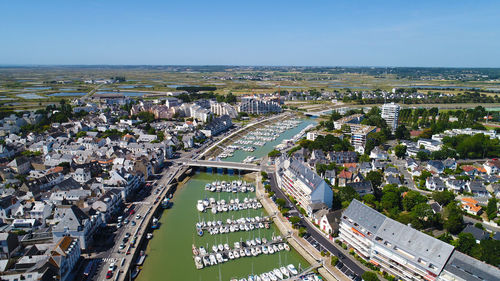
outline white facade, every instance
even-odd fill
[[[400,108],[399,104],[391,103],[389,104],[384,104],[382,107],[381,117],[383,118],[391,129],[394,134],[398,124],[398,120]]]

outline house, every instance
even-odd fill
[[[53,227],[52,232],[54,241],[66,236],[71,236],[79,239],[79,246],[83,249],[87,249],[92,242],[94,235],[101,224],[101,218],[96,216],[90,217],[75,205],[63,206],[58,207],[54,216],[54,219],[59,220],[59,223]]]
[[[223,116],[216,118],[215,118],[207,125],[206,125],[204,129],[200,130],[204,135],[208,137],[215,136],[229,129],[232,125],[232,121],[230,116],[228,115],[223,115]]]
[[[1,232],[0,235],[0,259],[10,259],[14,251],[19,245],[18,235],[13,233]]]
[[[0,198],[0,218],[3,219],[11,218],[12,214],[12,211],[18,209],[20,204],[20,203],[16,196],[12,195],[7,195],[7,196]]]
[[[468,224],[464,229],[462,232],[463,233],[469,233],[473,235],[476,240],[476,244],[477,242],[479,244],[481,240],[489,239],[489,233],[470,224]]]
[[[471,181],[470,180],[468,187],[468,191],[474,195],[474,197],[489,197],[491,196],[487,190],[482,180],[475,179]]]
[[[372,194],[374,190],[373,189],[372,182],[363,180],[364,181],[353,182],[347,183],[346,186],[349,186],[353,188],[361,197],[367,194]]]
[[[372,170],[381,170],[385,169],[385,168],[387,165],[387,163],[380,162],[379,160],[374,160],[371,162],[372,166]]]
[[[339,152],[332,152],[328,153],[328,157],[330,161],[336,163],[336,164],[351,163],[357,162],[357,156],[356,152],[352,151],[343,151]]]
[[[473,215],[480,215],[482,212],[482,208],[479,204],[478,201],[472,198],[467,197],[463,197],[461,200],[461,208],[465,210],[467,212]]]
[[[347,183],[352,182],[353,174],[353,173],[346,170],[342,170],[338,175],[338,186],[342,186],[340,187],[346,186]]]
[[[383,150],[379,147],[375,147],[370,153],[370,157],[371,159],[380,160],[386,160],[388,159],[388,155],[386,151]]]
[[[446,187],[441,177],[437,176],[432,176],[434,177],[428,177],[426,180],[426,188],[433,191],[443,191],[447,188]]]
[[[500,173],[500,160],[498,159],[487,160],[483,165],[484,169],[485,169],[487,174],[490,175],[494,175]]]
[[[402,185],[402,183],[399,177],[393,174],[390,174],[386,176],[385,183],[387,185],[389,184],[398,186]]]
[[[463,180],[459,180],[451,178],[449,178],[445,180],[445,184],[448,190],[452,191],[455,193],[460,193],[467,188],[467,182]]]
[[[372,171],[372,166],[370,162],[363,162],[361,163],[360,163],[359,167],[359,171],[365,175],[371,171]]]
[[[11,168],[12,170],[18,174],[24,174],[28,173],[31,168],[31,166],[30,162],[26,157],[22,156],[23,157],[19,157],[11,161],[7,166]]]
[[[324,232],[330,235],[332,235],[335,231],[339,229],[340,218],[341,216],[341,212],[339,209],[338,211],[328,212],[322,216],[319,222],[319,228]]]
[[[31,219],[35,219],[40,221],[43,224],[48,217],[51,216],[52,212],[52,205],[49,204],[41,201],[35,201],[33,207],[29,212],[29,215]]]
[[[335,169],[331,170],[326,170],[324,174],[324,179],[329,181],[331,185],[335,185],[336,179],[336,173]]]
[[[457,164],[456,160],[451,158],[446,158],[448,159],[443,160],[443,164],[445,169],[449,169],[454,170],[457,168]]]
[[[68,236],[64,236],[59,239],[55,246],[50,252],[49,263],[56,267],[58,272],[58,280],[65,281],[70,281],[75,277],[72,271],[76,266],[80,258],[81,252],[80,246],[78,238]]]
[[[92,204],[92,209],[100,212],[103,218],[102,219],[103,223],[109,222],[112,216],[119,212],[123,201],[120,190],[116,189],[112,189],[107,191],[98,199]]]
[[[420,166],[418,164],[413,158],[409,158],[406,160],[405,167],[408,169],[412,170]]]
[[[443,162],[438,160],[429,160],[427,164],[427,169],[436,173],[440,174],[444,172],[444,167],[445,169]]]

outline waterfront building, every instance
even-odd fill
[[[96,215],[90,217],[74,204],[70,206],[62,206],[58,207],[54,216],[54,219],[59,220],[59,223],[53,227],[52,232],[54,240],[56,240],[68,236],[72,236],[79,240],[78,246],[85,250],[92,242],[93,237],[97,230],[101,225],[101,217],[95,216]]]
[[[308,211],[308,216],[312,215],[309,209],[310,204],[324,203],[328,208],[332,208],[333,192],[330,187],[323,178],[322,178],[302,162],[298,160],[290,158],[290,159],[282,157],[278,161],[277,179],[279,187],[283,189],[288,194],[292,196],[299,203],[301,207]]]
[[[399,105],[392,102],[393,103],[385,104],[382,107],[381,117],[385,120],[387,124],[391,129],[393,133],[394,133],[398,125],[398,119],[399,115],[400,107]]]
[[[230,116],[228,115],[223,115],[223,116],[216,118],[213,119],[204,129],[200,130],[205,136],[209,137],[217,135],[227,130],[228,129],[232,126],[232,121]]]
[[[238,114],[235,108],[229,104],[225,103],[220,103],[212,101],[210,104],[210,111],[215,115],[219,116],[228,115],[232,118],[236,118]]]
[[[373,209],[354,199],[342,215],[340,226],[340,239],[354,249],[357,254],[374,265],[380,266],[382,270],[403,280],[436,280],[453,252],[453,246],[389,218]]]
[[[500,280],[500,270],[493,266],[487,264],[471,257],[458,251],[454,251],[446,265],[443,270],[439,276],[438,281],[472,281],[495,280]]]
[[[280,104],[276,102],[271,100],[267,100],[259,98],[252,96],[241,97],[241,103],[239,107],[239,112],[245,112],[251,114],[259,114],[278,113],[282,111]]]

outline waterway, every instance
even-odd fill
[[[191,248],[192,244],[210,249],[214,244],[227,243],[232,247],[234,242],[261,237],[271,238],[273,234],[280,235],[279,230],[273,224],[271,228],[250,231],[225,234],[211,235],[207,233],[201,237],[196,234],[195,225],[199,220],[224,220],[228,218],[251,217],[267,215],[264,209],[227,212],[221,214],[201,213],[196,210],[197,200],[205,198],[225,199],[236,198],[237,194],[227,193],[212,193],[204,190],[205,184],[218,180],[232,181],[239,178],[238,176],[204,173],[197,173],[181,188],[175,194],[172,208],[163,212],[160,229],[156,230],[146,250],[147,257],[137,280],[142,281],[153,281],[157,280],[168,281],[191,280],[189,281],[216,280],[228,281],[234,277],[241,278],[246,277],[253,272],[257,274],[270,271],[274,268],[292,263],[296,266],[308,267],[308,263],[292,248],[290,252],[282,251],[272,255],[262,255],[255,257],[246,257],[235,260],[230,260],[226,263],[197,270],[194,264]],[[255,197],[255,193],[245,193],[237,196],[241,199],[245,197]]]
[[[311,118],[303,119],[301,123],[296,127],[291,129],[284,132],[277,138],[273,141],[269,142],[262,146],[256,146],[256,148],[253,152],[249,152],[241,150],[238,150],[234,152],[233,156],[222,159],[222,161],[238,162],[242,162],[247,156],[255,156],[256,158],[260,158],[267,155],[270,151],[274,150],[275,146],[279,144],[286,139],[290,139],[293,137],[306,127],[311,124],[317,124],[317,121]]]

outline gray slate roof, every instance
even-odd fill
[[[472,281],[487,281],[500,280],[500,270],[493,266],[487,264],[457,251],[454,251],[444,269],[445,270],[465,280]]]
[[[375,210],[365,205],[359,201],[355,199],[353,199],[348,208],[344,211],[343,215],[344,215],[356,222],[364,228],[373,233],[377,231],[383,223],[385,221],[386,217]]]

